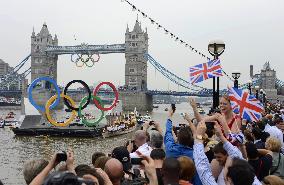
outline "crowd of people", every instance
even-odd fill
[[[135,184],[166,185],[260,185],[284,185],[284,153],[283,137],[284,125],[283,121],[284,113],[280,106],[277,110],[267,109],[263,113],[263,118],[257,122],[249,122],[236,115],[232,110],[228,96],[223,96],[220,100],[220,109],[211,111],[209,115],[203,116],[198,113],[195,99],[189,99],[189,103],[194,113],[194,117],[184,114],[185,124],[174,125],[173,115],[176,113],[174,108],[169,109],[165,132],[162,128],[161,123],[153,122],[144,123],[143,128],[135,132],[132,139],[123,146],[116,146],[109,155],[96,150],[91,159],[84,164],[75,165],[75,157],[71,148],[65,153],[54,154],[52,158],[48,161],[44,159],[33,160],[25,162],[23,173],[26,183],[32,185],[82,184],[91,185],[121,185]]]

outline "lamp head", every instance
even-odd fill
[[[238,79],[239,78],[241,74],[239,70],[235,70],[232,72],[232,76],[234,79]]]
[[[210,41],[208,45],[208,49],[209,53],[213,56],[219,56],[224,52],[225,48],[225,43],[223,41],[219,40],[212,40],[214,41]]]
[[[251,85],[252,85],[252,80],[248,80],[248,84]]]

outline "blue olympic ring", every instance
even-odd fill
[[[45,108],[44,106],[40,106],[36,104],[36,103],[33,99],[32,95],[32,91],[34,87],[39,81],[44,81],[42,80],[48,81],[52,84],[53,84],[57,92],[57,97],[55,102],[51,105],[50,109],[53,109],[54,108],[59,104],[60,100],[60,89],[57,84],[52,78],[46,77],[40,77],[36,79],[30,84],[30,85],[28,89],[28,97],[30,101],[30,102],[36,109],[41,111],[44,112],[45,112]]]

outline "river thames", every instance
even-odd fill
[[[91,164],[91,157],[94,152],[99,151],[110,153],[115,146],[120,146],[125,144],[127,140],[131,138],[132,133],[112,138],[73,138],[39,137],[31,137],[15,136],[13,132],[8,128],[0,129],[0,178],[3,183],[6,184],[16,185],[25,184],[23,176],[23,166],[26,161],[34,159],[39,159],[41,158],[49,160],[52,154],[59,151],[66,151],[69,146],[74,150],[75,156],[75,165],[82,164]],[[164,110],[170,105],[160,104],[158,109],[154,109],[152,113],[150,113],[152,119],[158,122],[165,128],[165,123],[168,116],[168,112]],[[186,112],[192,115],[192,111],[188,103],[176,104],[177,110],[173,118],[174,124],[182,123],[184,121],[180,114]],[[1,110],[1,115],[8,114],[9,110],[5,111]],[[14,111],[16,114],[16,118],[20,116],[20,111]],[[208,108],[204,107],[205,111],[208,112]],[[95,108],[90,106],[90,109]]]

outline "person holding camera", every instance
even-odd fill
[[[150,156],[151,150],[152,152],[152,148],[148,143],[148,138],[146,132],[142,130],[137,130],[134,134],[134,138],[133,142],[129,142],[127,146],[128,151],[132,153],[130,153],[130,158],[139,158],[139,154],[140,155]],[[137,148],[138,149],[133,152],[132,151],[134,147],[134,144]]]
[[[163,144],[163,132],[161,127],[159,123],[155,121],[151,120],[153,121],[147,122],[146,121],[143,125],[143,131],[145,131],[150,138],[149,139],[149,145],[152,149],[161,148],[162,148]],[[150,127],[154,127],[150,130],[149,129]]]
[[[75,173],[74,160],[74,154],[72,150],[70,149],[69,148],[67,153],[61,152],[63,153],[58,153],[54,154],[46,167],[34,178],[30,184],[31,185],[42,185],[45,179],[49,174],[60,162],[65,161],[66,166],[66,170],[67,170],[72,173],[77,174]]]
[[[206,121],[221,121],[226,123],[230,130],[233,134],[239,134],[241,129],[242,123],[240,116],[239,116],[233,112],[233,109],[232,109],[230,100],[228,95],[223,95],[220,100],[220,112],[221,113],[217,112],[211,116],[206,117],[205,120]]]

